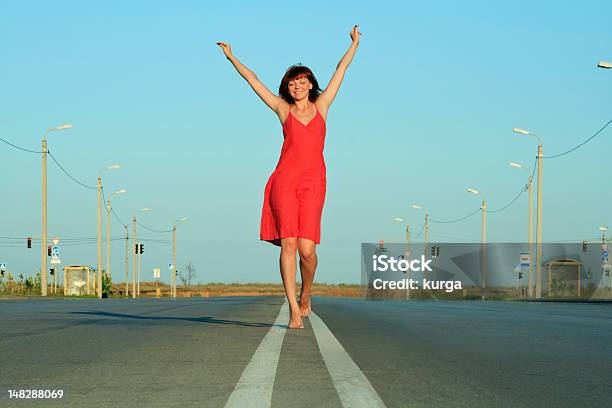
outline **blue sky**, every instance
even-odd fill
[[[584,140],[612,118],[611,101],[612,71],[595,68],[598,60],[612,60],[610,2],[460,2],[268,2],[263,7],[255,3],[183,1],[176,5],[165,2],[23,2],[4,3],[0,19],[2,95],[0,99],[1,137],[26,148],[39,150],[43,129],[70,122],[75,128],[49,135],[49,148],[70,174],[92,186],[101,167],[120,162],[122,169],[103,175],[106,193],[125,187],[129,192],[112,201],[123,223],[136,213],[140,222],[154,229],[168,229],[178,217],[190,217],[178,230],[178,265],[194,262],[199,282],[278,282],[277,248],[258,241],[263,189],[278,160],[283,137],[277,118],[252,92],[214,44],[221,39],[230,43],[236,56],[275,91],[286,68],[298,61],[311,67],[324,87],[349,43],[349,30],[358,22],[363,33],[361,44],[329,115],[325,152],[328,184],[317,275],[319,282],[359,282],[360,242],[403,239],[405,226],[393,220],[402,216],[417,235],[424,215],[409,207],[414,202],[427,206],[433,219],[454,219],[478,209],[479,198],[465,192],[471,186],[484,192],[491,210],[507,205],[527,180],[523,173],[508,167],[509,160],[532,166],[537,142],[511,133],[512,127],[524,127],[542,136],[546,156],[562,152]],[[544,239],[549,241],[597,238],[598,226],[611,224],[609,211],[610,133],[610,128],[571,155],[544,161]],[[29,275],[39,267],[39,250],[25,248],[25,236],[40,237],[40,155],[21,152],[2,143],[0,236],[23,239],[0,238],[0,259],[13,271]],[[96,193],[72,182],[49,160],[49,236],[91,238],[96,236]],[[506,210],[488,217],[489,241],[527,241],[527,195]],[[476,241],[480,239],[480,214],[461,223],[431,225],[432,241]],[[149,279],[155,266],[167,272],[171,248],[166,242],[146,242],[141,274]],[[96,264],[96,244],[62,247],[64,264]],[[113,241],[112,270],[123,276],[124,241]],[[170,240],[170,234],[145,233],[143,239]],[[112,237],[121,237],[123,228],[112,219]],[[143,206],[153,210],[145,214],[138,212]]]

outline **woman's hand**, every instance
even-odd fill
[[[227,58],[229,59],[232,54],[231,48],[230,44],[223,42],[217,42],[217,46],[218,44],[221,48],[226,57]]]
[[[355,25],[351,31],[350,33],[350,37],[353,43],[359,43],[359,39],[361,34],[359,31],[359,26],[357,25]]]

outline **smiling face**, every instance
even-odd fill
[[[308,100],[314,103],[321,92],[316,78],[309,68],[301,65],[294,65],[287,70],[282,79],[279,88],[279,96],[289,104],[293,104],[297,101],[303,101]]]
[[[299,101],[308,98],[310,90],[313,88],[313,84],[309,81],[306,75],[302,74],[295,78],[290,80],[287,85],[288,91],[291,96],[295,101]]]

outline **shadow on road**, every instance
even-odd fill
[[[146,316],[125,314],[95,311],[88,311],[84,312],[69,312],[73,314],[94,315],[129,319],[146,320],[178,320],[202,323],[233,325],[251,327],[271,327],[275,326],[274,324],[250,322],[222,319],[214,319],[216,318],[206,316],[202,317],[188,317],[158,316]],[[280,325],[276,326],[286,328],[286,326]]]

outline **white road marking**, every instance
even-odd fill
[[[261,407],[271,407],[272,393],[280,354],[289,319],[289,310],[287,301],[285,300],[273,325],[262,341],[246,367],[233,391],[225,405],[226,408]]]
[[[315,336],[318,343],[320,351],[342,404],[346,408],[366,408],[385,407],[384,403],[369,381],[325,324],[315,313],[311,312],[309,319],[314,331]]]

